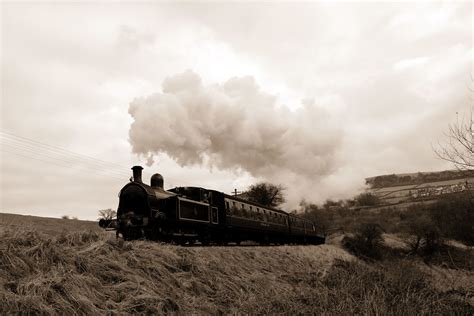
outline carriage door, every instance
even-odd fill
[[[211,207],[211,220],[212,224],[218,224],[218,208],[216,207]]]

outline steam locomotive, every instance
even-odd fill
[[[182,244],[198,242],[205,245],[212,243],[225,244],[232,242],[239,244],[243,241],[253,241],[263,244],[283,244],[287,243],[304,244],[321,244],[325,242],[325,237],[318,232],[313,222],[277,209],[268,207],[220,192],[199,187],[178,187],[168,190],[164,190],[164,180],[160,174],[155,174],[151,177],[150,186],[142,182],[142,166],[133,166],[133,179],[120,190],[119,201],[116,220],[100,220],[99,225],[104,228],[111,228],[116,230],[117,235],[126,240],[146,238],[152,240],[157,240]]]

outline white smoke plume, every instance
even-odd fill
[[[342,131],[334,126],[334,122],[325,110],[310,102],[303,102],[302,106],[294,111],[277,104],[277,97],[262,91],[252,77],[232,78],[223,84],[203,85],[200,77],[191,70],[165,79],[162,85],[162,92],[136,99],[130,104],[129,111],[134,120],[129,134],[133,152],[148,157],[148,162],[152,164],[154,155],[161,153],[166,154],[183,166],[198,164],[207,166],[233,170],[242,169],[254,176],[272,181],[281,181],[316,183],[324,176],[331,174],[337,166],[336,154],[342,138]]]

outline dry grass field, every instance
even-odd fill
[[[0,213],[0,232],[4,232],[5,230],[14,231],[37,231],[47,235],[54,236],[64,232],[76,232],[87,231],[100,232],[103,230],[98,226],[97,222],[71,219],[65,220],[65,219],[30,216],[18,215],[16,214]]]
[[[95,223],[82,221],[49,219],[0,214],[0,314],[167,314],[299,314],[339,315],[344,314],[387,315],[407,314],[472,315],[474,311],[473,292],[474,277],[470,268],[455,269],[424,264],[421,260],[394,259],[389,262],[367,262],[356,258],[340,246],[340,238],[331,238],[325,246],[277,246],[183,247],[144,241],[126,242],[115,240],[114,234],[98,231]],[[386,237],[388,246],[402,247],[402,241],[392,234]]]

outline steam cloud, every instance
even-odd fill
[[[134,120],[129,134],[133,152],[148,157],[148,163],[153,163],[153,157],[160,153],[165,153],[183,166],[197,164],[232,170],[239,168],[247,171],[253,176],[281,182],[285,178],[302,179],[309,183],[314,182],[333,171],[336,166],[336,152],[342,138],[342,131],[335,127],[327,112],[310,101],[302,102],[302,107],[294,111],[277,104],[277,97],[262,91],[252,77],[232,78],[223,84],[203,85],[200,77],[191,70],[165,79],[162,85],[162,92],[136,99],[130,104],[129,111]]]

